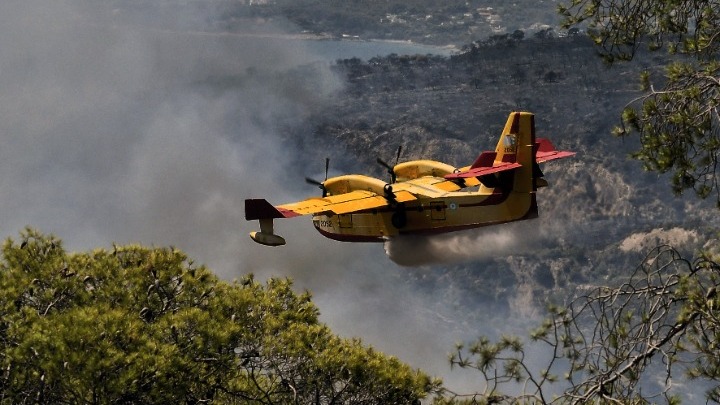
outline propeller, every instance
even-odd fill
[[[328,177],[329,167],[329,163],[330,159],[326,157],[325,164],[325,180],[322,182],[316,180],[308,177],[305,178],[305,181],[309,184],[318,186],[322,191],[322,197],[326,197],[327,195],[327,190],[324,185],[324,182],[327,181]]]
[[[378,157],[376,161],[379,164],[386,168],[390,176],[391,180],[391,184],[394,184],[396,181],[396,175],[394,172],[393,167],[395,166],[391,166],[386,162]],[[402,145],[401,144],[398,148],[396,156],[395,165],[397,165],[401,154],[402,149]]]

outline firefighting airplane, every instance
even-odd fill
[[[572,156],[574,152],[556,150],[549,140],[535,137],[534,114],[526,112],[511,112],[494,152],[482,152],[471,166],[460,168],[432,160],[418,160],[401,163],[392,167],[378,159],[390,171],[391,183],[363,175],[346,175],[330,178],[318,183],[324,195],[297,202],[275,206],[263,199],[245,199],[245,220],[259,220],[260,232],[249,233],[256,243],[271,246],[285,245],[285,239],[273,232],[273,220],[311,214],[314,227],[323,235],[334,240],[354,242],[380,242],[397,235],[424,233],[441,233],[536,218],[538,214],[535,190],[548,185],[538,164],[552,160]]]

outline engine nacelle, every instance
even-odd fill
[[[337,195],[351,192],[357,190],[370,191],[379,195],[383,195],[385,186],[387,185],[387,182],[371,177],[363,175],[345,175],[328,179],[323,184],[329,195]]]
[[[398,179],[402,181],[428,176],[437,177],[443,177],[454,172],[456,168],[445,163],[431,160],[416,160],[398,164],[393,169]]]

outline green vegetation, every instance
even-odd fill
[[[717,110],[720,93],[718,78],[720,72],[718,35],[720,31],[720,9],[714,1],[677,1],[669,2],[648,0],[636,2],[630,7],[628,1],[618,0],[603,2],[575,0],[560,8],[566,26],[585,24],[589,25],[589,33],[602,50],[602,56],[608,62],[631,59],[640,47],[647,47],[650,51],[665,50],[675,56],[660,78],[644,71],[642,78],[643,95],[629,104],[623,113],[624,125],[616,129],[618,136],[634,132],[639,134],[642,146],[634,156],[644,162],[646,169],[661,172],[672,172],[672,188],[678,194],[690,189],[703,199],[715,191],[717,204],[720,208],[720,191],[717,168],[720,151],[720,116]]]
[[[219,280],[203,266],[196,266],[178,249],[122,246],[85,253],[68,254],[58,238],[26,229],[19,242],[9,240],[3,245],[0,273],[0,403],[233,403],[274,404],[311,403],[322,404],[415,403],[438,386],[438,382],[392,358],[362,345],[359,340],[340,339],[318,320],[318,309],[312,304],[309,293],[294,294],[289,280],[273,279],[262,285],[249,276],[231,284]]]

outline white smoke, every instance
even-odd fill
[[[420,266],[445,263],[455,263],[487,258],[500,257],[512,254],[522,254],[540,245],[545,238],[538,221],[530,220],[449,233],[433,235],[403,235],[391,238],[385,243],[385,250],[388,256],[396,263],[403,266]]]
[[[148,22],[141,28],[109,23],[105,14],[82,1],[7,1],[0,4],[0,101],[1,170],[0,231],[10,237],[27,225],[60,235],[71,248],[78,249],[127,242],[178,246],[227,277],[234,275],[243,252],[237,248],[245,243],[243,198],[265,194],[288,198],[281,185],[293,171],[288,167],[292,148],[284,147],[276,123],[280,116],[288,122],[301,120],[305,105],[319,102],[341,86],[328,69],[316,68],[314,82],[322,84],[311,93],[302,93],[297,85],[266,81],[273,73],[314,60],[312,55],[302,55],[302,43],[294,41],[261,41],[250,38],[214,36],[156,30]],[[244,81],[225,91],[221,84],[210,90],[203,83],[216,77],[242,77]]]

